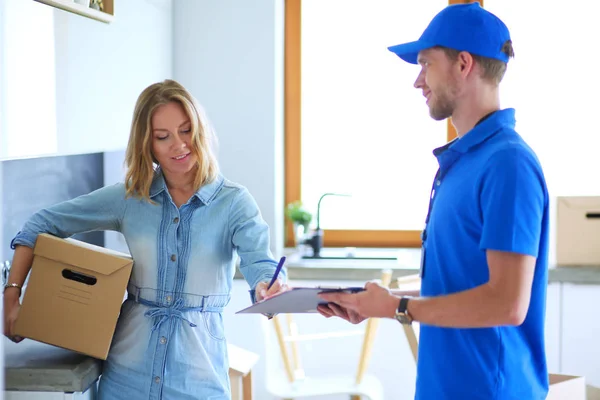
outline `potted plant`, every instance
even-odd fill
[[[308,233],[309,225],[312,220],[312,214],[304,207],[302,202],[299,200],[288,204],[286,207],[285,216],[294,224],[294,233],[297,246],[306,233]]]

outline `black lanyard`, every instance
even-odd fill
[[[435,198],[436,187],[441,184],[441,166],[436,173],[431,189],[428,210],[426,217],[425,224],[424,228],[421,234],[422,245],[421,250],[421,260],[420,275],[422,279],[424,277],[425,263],[425,252],[427,236],[427,229],[432,211]],[[476,126],[491,116],[495,111],[487,114],[478,121],[475,125]],[[446,151],[450,145],[450,143],[443,147],[442,148],[442,152]]]
[[[431,213],[433,207],[435,196],[435,188],[439,185],[441,174],[441,169],[439,168],[435,176],[430,193],[429,204],[425,222],[425,226],[421,236],[422,241],[425,242],[427,238],[427,226],[429,222]]]
[[[428,210],[425,222],[424,228],[421,234],[421,238],[422,242],[421,251],[420,270],[419,275],[421,279],[424,279],[425,273],[425,260],[426,250],[427,230],[431,214],[433,207],[435,197],[435,191],[436,187],[441,183],[441,168],[439,168],[435,176],[431,189]]]

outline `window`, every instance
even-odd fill
[[[408,2],[393,0],[286,0],[286,203],[301,199],[316,217],[317,202],[322,194],[332,192],[351,196],[330,196],[323,199],[320,210],[320,226],[324,231],[325,246],[420,247],[420,233],[425,219],[432,180],[437,169],[437,162],[431,153],[433,148],[443,145],[450,136],[447,123],[432,121],[420,91],[412,87],[420,68],[404,62],[387,50],[388,46],[416,39],[437,12],[448,4],[447,0]],[[292,235],[289,229],[287,243],[291,245]]]

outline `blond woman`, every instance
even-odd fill
[[[148,86],[140,95],[135,107],[126,157],[127,170],[125,183],[109,186],[40,211],[32,216],[12,241],[15,252],[9,282],[18,284],[4,290],[5,335],[15,341],[22,340],[11,333],[18,314],[20,289],[30,269],[36,237],[43,232],[64,238],[84,231],[109,230],[122,232],[135,263],[128,287],[128,299],[124,302],[99,385],[99,399],[174,399],[230,399],[226,345],[222,319],[223,308],[229,303],[237,253],[240,258],[240,269],[257,299],[285,290],[284,275],[267,291],[267,286],[276,268],[269,246],[269,231],[252,196],[244,187],[229,181],[220,174],[211,147],[213,134],[194,97],[176,81],[168,80]]]

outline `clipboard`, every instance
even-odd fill
[[[327,304],[327,302],[317,296],[320,293],[334,293],[338,292],[349,293],[357,293],[363,291],[364,287],[294,287],[287,291],[270,298],[254,304],[244,309],[237,311],[236,314],[250,314],[254,313],[272,315],[282,313],[317,313],[317,306],[320,304]]]

